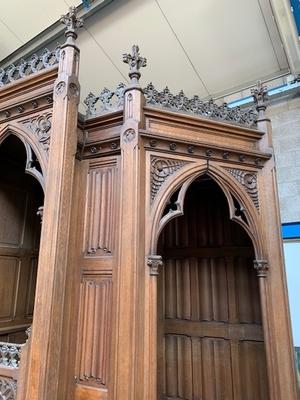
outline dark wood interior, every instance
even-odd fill
[[[24,343],[26,339],[25,331],[32,322],[33,315],[37,270],[38,253],[41,227],[40,218],[37,214],[38,207],[43,206],[43,191],[35,178],[25,173],[26,161],[26,154],[25,145],[15,136],[11,135],[0,145],[0,221],[1,225],[0,236],[0,302],[1,306],[0,319],[0,341],[6,341],[16,343]]]
[[[158,253],[163,255],[164,265],[159,279],[158,296],[158,392],[160,399],[209,400],[268,400],[267,378],[258,282],[253,266],[254,252],[251,242],[244,230],[236,223],[230,221],[226,198],[221,190],[211,179],[205,177],[194,182],[190,187],[186,196],[183,216],[171,220],[161,234]]]

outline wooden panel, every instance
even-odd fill
[[[83,381],[86,385],[99,386],[106,386],[109,380],[110,335],[111,325],[112,286],[112,281],[111,277],[84,277],[81,290],[81,318],[80,333],[79,366],[78,377],[79,381]]]
[[[18,286],[20,267],[19,262],[17,258],[9,257],[0,257],[0,305],[1,303],[0,312],[0,320],[1,322],[13,320],[15,315],[16,309],[16,305]]]
[[[117,168],[115,159],[110,159],[106,162],[104,161],[100,164],[92,164],[88,173],[87,199],[86,204],[85,229],[84,229],[86,237],[85,242],[85,251],[88,256],[110,255],[114,249],[115,220],[116,206],[116,180]]]
[[[14,246],[18,246],[22,244],[23,238],[27,204],[27,196],[26,192],[19,190],[15,188],[7,187],[1,184],[0,189],[0,202],[1,218],[0,241],[0,246],[7,245]]]
[[[108,394],[107,390],[103,389],[101,389],[93,388],[78,384],[76,387],[75,392],[75,400],[107,400],[108,398]]]

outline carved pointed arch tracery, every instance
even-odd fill
[[[236,222],[242,226],[248,234],[253,244],[256,259],[264,259],[264,252],[262,232],[257,208],[252,198],[248,195],[247,191],[242,189],[240,184],[233,175],[229,172],[218,166],[210,162],[209,166],[206,162],[201,164],[197,163],[190,164],[183,167],[180,174],[175,174],[173,178],[168,178],[168,184],[161,188],[160,192],[155,200],[155,206],[152,207],[152,221],[150,243],[150,254],[156,254],[158,238],[162,230],[169,221],[174,218],[184,214],[184,202],[186,193],[192,182],[201,176],[206,175],[215,181],[221,189],[226,197],[229,209],[229,216],[231,220]]]
[[[47,132],[39,131],[42,133],[34,132],[33,128],[31,129],[24,123],[10,123],[3,126],[0,130],[0,145],[8,136],[13,135],[17,137],[24,145],[26,153],[26,158],[25,173],[32,175],[40,184],[45,192],[45,182],[47,173],[48,153],[50,138],[50,130],[51,126],[50,113],[48,113],[35,118],[42,122],[42,125],[46,121],[50,121],[46,128]]]

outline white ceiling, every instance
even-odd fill
[[[198,94],[203,97],[216,97],[236,91],[253,84],[259,79],[265,80],[287,74],[292,64],[297,67],[299,51],[294,23],[289,14],[288,0],[190,0],[186,1],[172,0],[113,0],[112,2],[86,20],[84,28],[79,32],[78,45],[81,50],[81,65],[80,76],[83,99],[91,90],[96,94],[104,87],[114,88],[120,81],[126,82],[128,68],[122,61],[122,53],[129,51],[133,44],[139,44],[142,55],[148,59],[148,66],[142,70],[142,82],[145,86],[151,80],[160,90],[167,84],[174,93],[182,89],[189,95]],[[82,2],[78,0],[0,0],[0,59],[4,58],[52,24],[72,5],[77,5]],[[293,42],[293,55],[289,49],[289,40]]]

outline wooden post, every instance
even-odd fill
[[[113,388],[113,400],[136,400],[143,399],[143,319],[145,259],[145,210],[144,206],[145,200],[144,178],[145,174],[145,156],[138,129],[143,126],[143,117],[144,95],[139,85],[140,67],[146,66],[146,59],[140,57],[138,46],[133,46],[132,53],[124,55],[123,60],[130,65],[129,75],[131,82],[125,92],[124,117],[120,140],[121,146],[120,211],[119,230],[120,234],[119,241],[119,258],[115,286],[115,305],[113,314],[115,318],[115,344],[114,348],[115,360],[113,374],[114,383]]]
[[[259,177],[259,185],[261,189],[261,206],[262,228],[264,232],[264,255],[268,261],[260,260],[253,262],[258,275],[261,299],[267,362],[270,396],[271,400],[298,399],[293,346],[293,342],[291,334],[291,326],[289,310],[281,233],[281,225],[278,194],[277,189],[276,169],[272,145],[272,131],[271,122],[266,116],[267,88],[259,82],[257,86],[252,92],[258,115],[257,127],[265,133],[259,144],[260,150],[273,155],[266,163]]]
[[[65,362],[72,354],[63,346],[64,336],[68,334],[65,322],[68,318],[67,305],[69,301],[66,295],[69,283],[67,278],[67,274],[70,267],[70,227],[75,156],[77,144],[77,117],[80,89],[78,79],[79,51],[75,44],[76,36],[75,29],[82,25],[82,21],[77,18],[74,6],[66,16],[62,17],[62,21],[66,26],[66,42],[61,48],[58,76],[54,85],[54,98],[52,128],[42,229],[35,305],[28,370],[28,379],[26,400],[61,400],[69,397],[64,391],[66,380]]]

